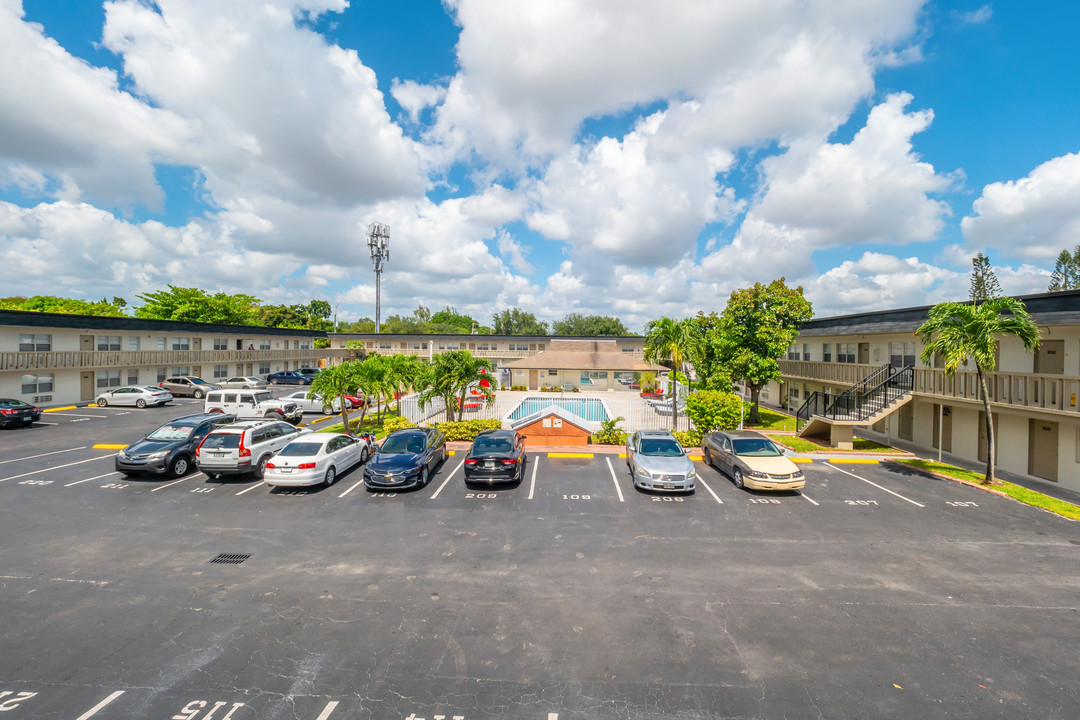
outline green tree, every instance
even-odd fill
[[[738,427],[744,416],[744,402],[737,393],[709,390],[701,390],[688,394],[686,401],[686,414],[698,430],[703,434],[719,430],[732,430]]]
[[[548,330],[546,323],[539,321],[532,313],[526,312],[515,307],[502,310],[493,315],[493,332],[497,335],[548,335]]]
[[[357,374],[357,362],[345,362],[339,365],[328,367],[314,377],[309,389],[309,396],[317,393],[322,396],[327,403],[332,405],[335,399],[340,400],[341,416],[345,432],[351,435],[348,417],[348,404],[343,396],[355,393],[359,385],[359,380]]]
[[[621,336],[630,335],[629,331],[617,317],[594,315],[584,316],[578,313],[570,313],[560,320],[554,322],[552,326],[552,334],[563,336]]]
[[[168,289],[137,296],[144,304],[135,310],[135,315],[140,318],[243,325],[256,325],[259,321],[259,298],[243,294],[231,295],[221,292],[211,295],[198,288],[182,288],[170,285]]]
[[[672,370],[671,380],[672,394],[672,428],[677,430],[678,416],[678,372],[686,361],[700,350],[701,339],[700,330],[695,320],[689,318],[677,321],[667,316],[648,322],[645,327],[644,350],[645,361],[668,365]]]
[[[0,298],[0,310],[23,311],[115,317],[124,317],[128,315],[125,310],[126,302],[123,298],[114,297],[111,303],[103,299],[97,302],[51,296],[34,296],[30,297],[16,296]]]
[[[446,405],[447,421],[454,421],[456,408],[459,416],[464,409],[466,395],[472,385],[478,384],[481,379],[492,376],[493,368],[490,360],[475,357],[468,350],[456,350],[434,355],[428,386],[418,396],[419,406],[424,407],[437,397],[443,399]],[[477,386],[476,390],[480,391],[489,405],[494,401],[494,394],[490,388]]]
[[[1000,285],[987,256],[980,251],[972,260],[973,268],[970,284],[969,295],[972,302],[982,302],[995,297],[1000,297],[1002,293]]]
[[[766,286],[759,283],[750,288],[733,291],[721,316],[718,338],[720,357],[734,380],[743,382],[750,388],[752,406],[748,422],[758,422],[760,389],[768,382],[780,376],[779,359],[784,356],[798,334],[802,323],[812,317],[812,305],[803,295],[803,287],[789,288],[782,277]]]
[[[473,317],[459,313],[454,307],[447,306],[432,315],[428,324],[428,332],[435,333],[453,332],[467,334],[471,333],[474,325],[479,325]]]
[[[698,350],[690,360],[703,389],[727,391],[731,389],[732,385],[730,373],[722,362],[719,346],[720,318],[715,312],[711,312],[707,315],[700,310],[694,320],[701,336],[701,342]]]
[[[1076,251],[1071,253],[1066,249],[1061,251],[1058,256],[1048,289],[1051,292],[1076,289],[1080,288],[1080,246],[1077,246]]]
[[[921,356],[925,363],[930,364],[935,356],[942,359],[946,375],[953,375],[961,365],[966,365],[969,357],[973,360],[981,390],[985,417],[988,446],[984,484],[993,482],[996,453],[994,427],[985,372],[995,366],[1000,336],[1017,337],[1028,351],[1034,351],[1040,345],[1040,331],[1021,301],[1010,297],[1000,297],[977,304],[951,302],[941,303],[930,308],[927,319],[916,331],[924,346]]]

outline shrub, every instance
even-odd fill
[[[526,385],[511,385],[510,388],[511,391],[525,391],[528,389]]]
[[[382,425],[383,430],[388,433],[414,426],[407,418],[392,416],[385,419]]]
[[[620,445],[625,444],[628,433],[618,427],[618,423],[625,419],[621,416],[617,418],[601,421],[601,429],[596,433],[590,436],[590,442],[601,444]]]
[[[731,430],[737,428],[741,419],[748,414],[749,406],[735,393],[716,391],[699,391],[688,394],[686,401],[685,413],[690,419],[699,433],[706,433],[718,430]]]
[[[693,429],[688,431],[674,431],[672,434],[684,448],[691,448],[700,447],[703,437],[703,433],[699,430]]]
[[[544,385],[540,387],[540,392],[561,392],[562,388],[559,386],[548,385]]]
[[[436,427],[443,432],[447,441],[473,441],[479,433],[486,430],[494,430],[501,429],[502,425],[501,420],[495,419],[472,419],[468,420],[436,423]]]

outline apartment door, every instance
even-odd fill
[[[193,337],[191,343],[191,349],[195,351],[201,351],[202,347],[202,337]]]
[[[94,335],[80,335],[80,351],[95,351],[94,339]]]
[[[92,401],[95,396],[94,372],[81,372],[80,377],[80,401],[85,402]]]
[[[943,408],[936,403],[933,407],[933,426],[932,447],[938,450],[938,438],[941,437],[942,450],[945,452],[952,452],[951,447],[952,426],[951,411],[950,407]]]
[[[898,417],[899,425],[897,434],[899,438],[910,441],[913,440],[913,403],[909,402],[903,406],[898,411]]]
[[[1058,449],[1059,423],[1032,419],[1029,422],[1029,449],[1028,474],[1055,482],[1058,480]]]
[[[534,390],[538,389],[538,370],[533,369],[529,371],[529,389]]]
[[[1042,340],[1035,355],[1034,372],[1041,374],[1064,374],[1064,340]]]
[[[863,364],[868,364],[870,361],[870,343],[858,343],[858,363]]]

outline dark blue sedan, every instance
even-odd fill
[[[312,382],[312,377],[304,375],[295,371],[283,371],[271,374],[266,377],[268,384],[301,385],[310,385]]]
[[[364,467],[364,485],[369,491],[419,488],[429,484],[432,472],[446,459],[446,442],[443,433],[434,428],[409,428],[390,433],[374,456]]]

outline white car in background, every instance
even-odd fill
[[[322,413],[328,415],[341,412],[341,400],[337,397],[332,403],[328,403],[320,394],[316,393],[309,398],[309,391],[299,391],[279,398],[282,400],[295,403],[304,413]],[[353,407],[351,402],[346,401],[346,409],[350,411]]]
[[[221,388],[234,389],[266,389],[268,386],[267,382],[256,377],[246,376],[238,376],[229,378],[219,382]]]
[[[366,458],[367,443],[364,439],[338,433],[312,433],[293,440],[269,460],[265,467],[263,481],[272,487],[310,486],[321,483],[327,486],[332,485],[340,474],[360,463]]]
[[[173,400],[173,395],[168,391],[157,387],[141,386],[125,386],[99,393],[95,398],[96,404],[101,407],[105,407],[109,405],[123,405],[144,408],[149,405],[161,406]]]

